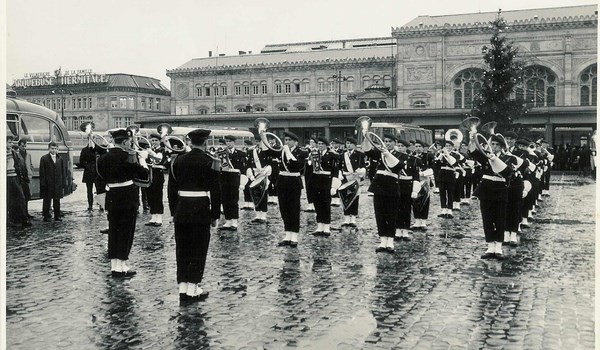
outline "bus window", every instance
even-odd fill
[[[405,140],[405,130],[401,130],[400,133],[400,139]]]
[[[57,126],[55,125],[53,125],[53,140],[54,142],[58,142],[62,143],[63,140],[63,136],[61,132]]]
[[[7,136],[12,136],[16,138],[17,139],[19,139],[18,115],[14,114],[7,114]]]
[[[50,121],[39,117],[26,115],[21,115],[21,125],[22,137],[27,138],[31,142],[42,142],[46,143],[50,142]]]

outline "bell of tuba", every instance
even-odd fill
[[[186,142],[180,138],[175,136],[169,136],[173,133],[173,129],[168,123],[162,123],[157,126],[157,130],[165,147],[171,152],[177,154],[185,153],[185,148]]]
[[[367,139],[370,144],[377,150],[382,151],[385,145],[382,139],[375,133],[371,132],[371,128],[372,122],[371,118],[367,116],[363,116],[358,118],[355,122],[355,126],[356,132],[360,135],[359,140],[363,138]]]
[[[450,141],[454,144],[455,148],[458,149],[463,139],[463,135],[461,131],[458,129],[449,129],[445,134],[445,140]]]
[[[480,133],[477,132],[477,128],[480,123],[480,119],[476,117],[471,117],[462,121],[460,125],[464,128],[470,131],[470,133],[473,133],[474,141],[475,146],[480,152],[489,157],[492,155],[492,148],[490,143],[492,135],[495,135],[494,130],[497,125],[497,122],[493,121],[487,123],[481,126],[481,130],[485,133],[490,135],[489,139]]]
[[[110,142],[105,138],[101,135],[93,133],[93,131],[95,128],[95,124],[90,121],[80,124],[80,130],[86,133],[88,137],[88,140],[98,147],[104,149],[108,149],[110,146]]]
[[[464,119],[460,124],[460,128],[464,129],[470,132],[476,133],[477,132],[477,128],[480,124],[480,119],[477,117],[471,117]]]
[[[270,123],[268,119],[264,118],[257,118],[254,124],[257,129],[260,136],[261,142],[270,150],[279,152],[283,150],[283,143],[281,139],[275,134],[267,131]],[[275,140],[275,145],[271,145],[270,141],[268,140],[268,136],[269,137]]]

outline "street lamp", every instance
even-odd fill
[[[342,70],[338,71],[338,74],[334,74],[332,77],[337,80],[338,86],[338,110],[341,110],[341,82],[343,81],[347,81],[348,79],[347,77],[343,76],[341,76],[341,71]]]

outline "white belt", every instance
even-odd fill
[[[162,165],[151,165],[152,168],[163,169],[163,170],[167,168],[166,167]]]
[[[178,191],[178,195],[182,197],[208,197],[209,195],[209,191]]]
[[[346,176],[354,174],[354,172],[343,172],[343,175]]]
[[[133,185],[133,181],[131,180],[129,180],[124,182],[118,183],[112,183],[106,185],[110,188],[124,187],[128,186]]]
[[[450,167],[446,166],[442,166],[440,169],[448,170],[453,171],[455,171],[455,168]]]
[[[290,176],[295,177],[300,176],[300,173],[298,172],[294,172],[280,171],[279,174],[283,176]]]
[[[498,176],[484,175],[483,174],[482,178],[485,179],[498,182],[504,182],[507,181],[503,178]]]
[[[226,172],[236,173],[240,173],[240,170],[236,169],[232,169],[224,168],[226,169],[222,169],[221,171]]]
[[[318,172],[314,172],[313,174],[320,175],[331,175],[331,171],[316,171]]]
[[[401,175],[397,178],[399,178],[399,180],[413,180],[413,177],[409,176],[405,176]]]
[[[399,175],[386,170],[377,170],[377,172],[375,173],[379,174],[392,177],[397,179]]]

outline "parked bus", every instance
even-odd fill
[[[87,145],[88,141],[88,136],[85,132],[79,131],[68,131],[71,142],[72,148],[73,162],[76,167],[80,167],[79,161],[81,150]]]
[[[398,123],[372,123],[370,131],[374,133],[383,139],[383,134],[391,134],[402,140],[411,141],[420,140],[429,144],[434,143],[432,130],[422,128],[417,125]],[[359,134],[358,140],[359,144],[362,142],[362,134]]]
[[[40,185],[39,172],[40,160],[42,156],[48,153],[48,143],[55,142],[59,147],[58,156],[62,158],[67,166],[67,184],[64,190],[64,195],[70,194],[77,188],[73,181],[73,155],[72,146],[69,135],[65,126],[59,115],[55,112],[42,106],[17,98],[15,92],[8,90],[6,98],[6,130],[7,136],[12,136],[17,140],[27,140],[27,150],[31,157],[33,165],[33,177],[30,187],[32,199],[40,199]]]

